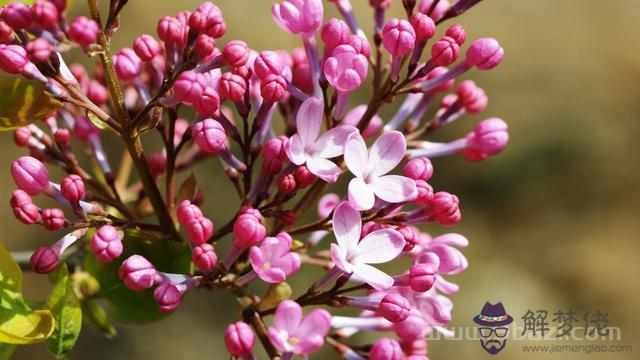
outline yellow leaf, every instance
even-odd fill
[[[0,288],[3,292],[20,293],[22,289],[23,279],[22,272],[18,265],[10,254],[0,242]]]
[[[43,83],[14,76],[0,76],[0,110],[0,130],[8,130],[27,125],[33,122],[41,119],[60,108],[63,104],[52,96],[46,91]]]
[[[53,316],[49,310],[37,310],[26,314],[19,313],[11,314],[8,319],[0,324],[0,342],[14,344],[31,344],[41,342],[47,339],[53,333],[55,322]]]

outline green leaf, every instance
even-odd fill
[[[115,328],[111,323],[108,318],[106,310],[95,300],[90,299],[83,302],[82,307],[85,318],[94,328],[108,338],[113,339],[117,337],[117,332]]]
[[[61,264],[51,277],[54,287],[45,305],[53,314],[56,321],[55,329],[51,337],[47,339],[46,345],[50,352],[57,358],[61,358],[71,350],[79,336],[82,324],[82,312],[80,302],[76,296],[72,285],[70,279],[66,264]]]
[[[50,336],[53,331],[55,321],[51,313],[47,310],[40,310],[32,311],[30,307],[24,301],[21,293],[22,287],[22,273],[19,267],[8,251],[0,243],[0,343],[17,344],[30,344],[44,341]]]
[[[130,231],[125,234],[124,243],[125,252],[117,260],[110,264],[104,264],[98,261],[93,254],[88,254],[85,259],[84,268],[100,282],[101,289],[96,296],[106,298],[116,320],[125,323],[146,323],[156,321],[167,315],[159,312],[157,304],[153,297],[153,289],[139,292],[132,291],[126,287],[118,275],[118,270],[122,262],[131,255],[136,254],[146,257],[159,271],[174,273],[191,273],[191,262],[190,247],[185,243],[180,243],[165,239],[154,241],[144,241],[136,234]]]
[[[63,104],[48,93],[45,89],[45,85],[40,82],[13,76],[0,76],[0,110],[0,130],[8,130],[27,125],[44,117],[60,108]]]
[[[17,345],[13,344],[10,344],[0,343],[0,360],[6,360],[10,359],[17,348]]]
[[[196,193],[197,185],[197,181],[195,177],[194,173],[191,173],[189,177],[182,183],[177,194],[177,204],[184,200],[193,200]]]

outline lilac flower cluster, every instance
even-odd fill
[[[346,359],[427,359],[427,338],[433,330],[448,335],[453,303],[447,296],[458,292],[458,286],[445,278],[463,272],[469,264],[460,250],[469,244],[465,237],[454,232],[434,237],[416,227],[423,224],[456,225],[461,219],[459,197],[428,184],[435,172],[430,158],[457,154],[474,163],[504,150],[509,138],[506,122],[496,117],[481,121],[466,135],[446,143],[427,141],[428,136],[465,115],[483,112],[489,100],[484,90],[471,80],[456,82],[467,70],[490,70],[502,62],[503,50],[494,38],[472,40],[461,58],[468,37],[462,24],[439,25],[471,8],[479,0],[443,0],[401,1],[407,18],[385,19],[392,0],[369,0],[375,23],[370,42],[354,14],[349,0],[331,0],[344,19],[325,19],[322,0],[284,0],[272,6],[273,21],[286,32],[301,37],[302,49],[257,51],[241,40],[222,40],[228,28],[220,8],[209,2],[157,21],[157,37],[141,34],[130,46],[111,53],[110,38],[120,25],[118,15],[127,6],[113,6],[102,24],[96,0],[89,1],[92,16],[67,20],[64,0],[38,0],[31,7],[15,1],[0,9],[0,70],[45,84],[47,92],[65,105],[41,121],[14,130],[14,142],[31,153],[12,162],[11,173],[17,187],[9,201],[16,219],[26,224],[38,224],[49,230],[70,232],[54,244],[36,250],[30,260],[34,272],[51,273],[72,252],[95,257],[99,262],[119,264],[118,276],[131,291],[152,291],[160,312],[173,312],[191,289],[222,289],[244,299],[241,320],[228,326],[224,339],[231,356],[252,360],[256,334],[270,357],[308,356],[327,343]],[[217,201],[215,191],[192,191],[181,197],[176,188],[176,176],[204,160],[217,158],[242,204],[227,223],[216,228],[200,207],[204,201]],[[143,234],[158,241],[188,242],[195,271],[177,274],[159,271],[148,258],[127,252],[126,238]],[[261,280],[275,288],[306,267],[322,267],[326,272],[297,297],[254,294],[252,284]],[[104,135],[121,138],[125,153],[116,172],[101,142]],[[80,64],[66,64],[63,54],[76,48],[99,59],[92,73]],[[372,345],[354,345],[348,338],[359,331],[377,332],[382,336]],[[96,167],[86,171],[71,146],[72,140],[83,144]],[[140,138],[159,135],[165,148],[150,154]],[[366,90],[370,95],[369,103],[350,107],[350,93]],[[38,207],[33,198],[45,194],[67,209]],[[395,115],[387,120],[377,114],[384,105],[402,100]],[[391,275],[375,266],[394,261],[405,271]],[[347,307],[355,310],[353,316],[333,316],[324,308]],[[47,166],[59,167],[66,175],[57,184],[51,180]],[[317,220],[306,223],[304,215],[317,203]],[[217,243],[232,242],[218,260]],[[181,118],[187,108],[196,111],[193,120]],[[74,246],[87,236],[90,246]],[[302,307],[323,305],[305,314]]]

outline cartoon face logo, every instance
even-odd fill
[[[508,325],[514,320],[511,316],[507,314],[504,307],[501,302],[494,304],[487,302],[483,307],[480,314],[474,317],[473,321],[479,325],[480,341],[482,348],[490,354],[494,355],[500,352],[505,347],[507,339],[507,335],[509,330]]]

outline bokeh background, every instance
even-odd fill
[[[470,39],[487,36],[497,37],[507,52],[503,63],[491,72],[472,71],[464,78],[473,78],[490,96],[489,108],[480,115],[465,117],[436,136],[440,139],[454,139],[469,130],[475,122],[492,115],[504,118],[510,125],[511,141],[505,152],[475,165],[458,158],[436,159],[434,185],[461,196],[464,219],[455,231],[465,234],[472,244],[465,252],[470,264],[468,271],[449,279],[461,284],[461,291],[452,297],[455,304],[452,327],[469,326],[485,301],[502,301],[517,323],[527,309],[594,311],[608,312],[609,325],[622,328],[622,344],[635,345],[634,353],[590,354],[598,359],[636,359],[640,350],[638,316],[640,269],[638,265],[640,221],[639,216],[640,193],[637,140],[640,135],[640,52],[636,39],[640,37],[640,3],[636,0],[541,0],[535,1],[485,0],[459,20],[465,27]],[[116,325],[120,336],[112,342],[86,326],[71,358],[84,359],[226,359],[222,336],[225,326],[238,316],[239,305],[227,294],[197,290],[188,295],[182,307],[171,317],[149,326]],[[291,49],[300,45],[298,38],[281,31],[270,18],[271,0],[217,0],[229,27],[224,40],[240,38],[256,49]],[[115,47],[129,46],[135,34],[154,33],[156,21],[161,16],[196,7],[197,1],[135,0],[126,5],[114,43]],[[231,189],[213,161],[198,167],[200,185],[217,189],[206,193],[205,212],[218,223],[224,223],[236,208],[233,197],[218,194],[220,189]],[[54,240],[55,236],[35,227],[26,227],[14,220],[7,205],[0,208],[2,242],[11,250],[30,250]],[[489,358],[474,341],[430,341],[430,359]],[[522,353],[521,345],[542,343],[513,340],[499,356],[503,359],[544,359],[552,355]],[[5,170],[22,151],[13,146],[10,132],[0,134],[0,164]],[[26,275],[26,297],[43,300],[50,286],[42,276]],[[36,359],[50,357],[42,345],[19,347],[15,359]],[[371,11],[364,0],[353,0],[354,8],[364,29],[371,29]],[[8,171],[0,179],[0,198],[8,199],[13,186]],[[76,1],[72,14],[87,13],[86,3]],[[585,354],[553,354],[558,359],[582,359]],[[400,1],[395,1],[392,14],[401,15]],[[325,17],[337,16],[334,6],[328,6]],[[332,352],[324,352],[317,358],[336,358]],[[380,114],[387,119],[394,111],[390,107]],[[364,99],[364,93],[353,98],[353,104]],[[432,225],[427,231],[442,232],[441,228]],[[295,279],[298,283],[309,282],[312,277]],[[110,157],[118,159],[116,151]]]

